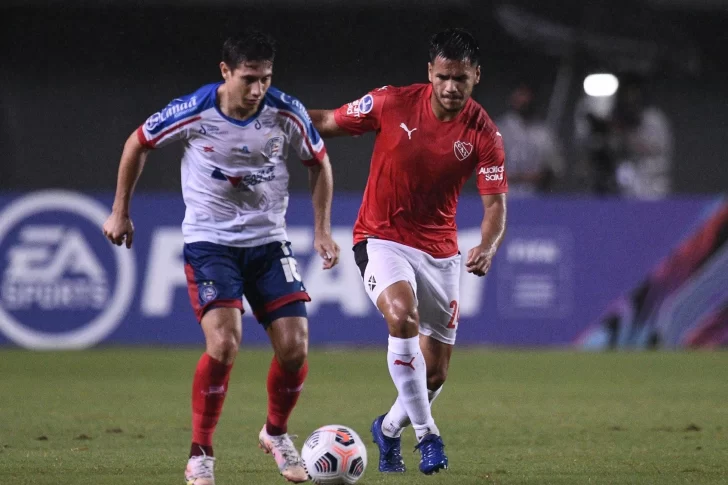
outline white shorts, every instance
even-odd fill
[[[420,250],[394,242],[380,239],[369,239],[354,246],[355,260],[361,271],[365,290],[375,306],[379,296],[386,288],[399,281],[407,281],[411,286],[415,294],[420,323],[420,333],[450,345],[455,343],[458,318],[459,289],[461,270],[461,258],[460,254],[447,258],[437,259]]]

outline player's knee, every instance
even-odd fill
[[[307,352],[308,348],[307,341],[307,336],[305,332],[296,332],[282,342],[278,347],[276,354],[281,365],[287,372],[296,372],[302,368],[307,358]]]
[[[215,359],[226,364],[232,364],[237,354],[241,339],[242,333],[239,310],[234,308],[213,308],[204,315],[201,322],[206,341],[206,352]]]
[[[417,309],[412,307],[393,305],[389,312],[385,315],[390,331],[390,335],[400,338],[410,338],[419,335],[419,322]]]
[[[205,333],[206,337],[206,343],[207,353],[217,360],[226,364],[231,364],[234,360],[237,354],[239,348],[241,337],[241,332],[237,329],[228,325],[217,325],[207,329]]]
[[[305,345],[298,346],[300,347],[290,349],[281,353],[278,357],[282,367],[288,372],[296,372],[303,367],[307,358],[307,349]]]
[[[302,368],[307,358],[308,348],[308,326],[297,321],[281,321],[275,325],[280,325],[279,331],[275,332],[275,338],[274,346],[277,358],[284,369],[291,372],[295,372]]]
[[[215,332],[210,336],[208,337],[207,346],[207,352],[215,359],[226,364],[229,364],[233,362],[237,354],[240,342],[240,337],[231,331],[220,330]]]

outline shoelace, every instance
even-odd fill
[[[284,459],[287,466],[298,465],[302,464],[300,457],[292,441],[293,439],[297,438],[296,434],[288,437],[284,436],[270,436],[271,441],[281,454]]]
[[[419,450],[422,454],[422,459],[428,459],[432,458],[436,454],[435,447],[436,439],[429,440],[424,440],[419,442],[414,448],[413,452]]]
[[[205,456],[198,460],[197,461],[197,465],[195,468],[195,472],[199,478],[211,478],[213,471],[213,461]]]
[[[394,461],[398,464],[402,463],[403,459],[401,455],[401,448],[399,440],[395,440],[389,441],[390,440],[385,440],[388,446],[384,454],[384,458],[390,463]]]

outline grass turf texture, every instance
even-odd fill
[[[641,484],[728,484],[728,353],[628,353],[590,354],[563,352],[509,352],[459,348],[454,354],[449,380],[433,408],[447,447],[451,469],[430,478],[419,474],[412,430],[403,436],[403,454],[409,471],[403,475],[381,475],[377,470],[377,452],[370,442],[369,425],[375,416],[387,410],[395,394],[386,367],[384,349],[351,352],[311,349],[309,380],[289,427],[292,433],[299,433],[298,446],[313,429],[325,424],[344,424],[355,428],[368,445],[369,465],[360,484]],[[106,349],[74,353],[35,353],[13,350],[0,350],[0,483],[18,485],[97,485],[182,484],[190,436],[190,382],[200,351],[159,349]],[[257,434],[264,421],[266,409],[265,380],[271,351],[244,349],[239,355],[216,438],[217,484],[283,484],[272,459],[256,449]]]

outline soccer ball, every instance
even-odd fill
[[[327,485],[351,485],[355,483],[362,477],[367,465],[367,454],[365,446],[358,434],[352,429],[348,427],[334,424],[321,427],[313,432],[303,444],[301,456],[308,474],[314,484]]]

